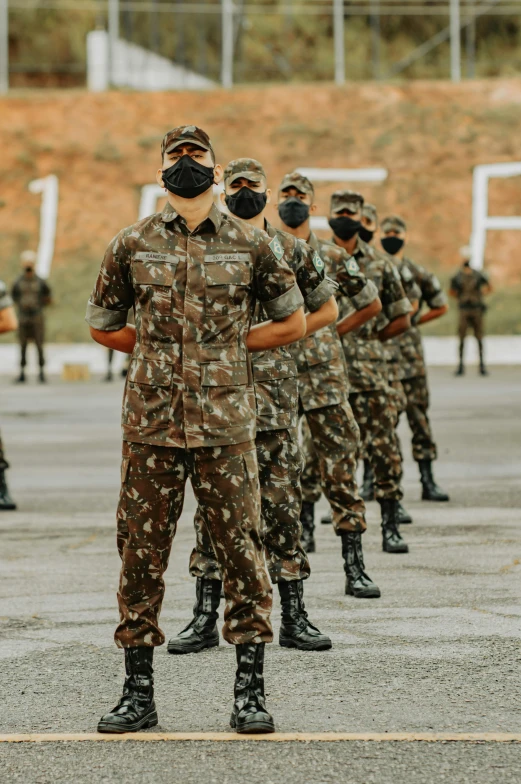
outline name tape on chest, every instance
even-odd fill
[[[348,274],[352,276],[358,274],[360,270],[360,268],[356,260],[352,256],[349,260],[345,260],[344,264]]]
[[[174,263],[178,260],[176,256],[169,254],[164,254],[153,252],[139,252],[134,255],[134,259],[138,261],[154,262],[159,263]]]
[[[280,261],[284,255],[284,251],[281,243],[278,237],[274,237],[269,244],[269,246],[276,258]]]
[[[208,254],[204,256],[205,263],[219,263],[240,262],[245,263],[249,262],[251,257],[249,253],[222,253]]]

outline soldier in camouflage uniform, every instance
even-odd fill
[[[359,496],[355,475],[357,455],[360,441],[358,428],[348,400],[348,386],[342,347],[335,325],[331,325],[290,346],[298,370],[299,408],[306,421],[317,457],[322,488],[331,506],[335,531],[341,538],[348,593],[361,598],[379,597],[380,591],[365,571],[361,535],[366,529],[364,501]],[[355,310],[337,325],[342,333],[361,326],[381,310],[376,287],[360,270],[355,260],[337,246],[320,240],[310,231],[309,216],[316,209],[313,186],[307,178],[295,171],[284,177],[279,187],[278,211],[285,228],[295,236],[306,241],[320,256],[327,271],[334,267],[338,294],[347,297]],[[314,550],[314,504],[318,499],[314,481],[309,487],[307,475],[302,475],[303,500],[301,518],[304,531],[304,540],[308,552]]]
[[[324,650],[331,647],[331,640],[308,621],[303,601],[303,582],[310,574],[309,560],[300,543],[301,535],[300,513],[302,500],[300,483],[301,455],[298,440],[298,395],[296,366],[289,350],[282,347],[275,350],[253,353],[252,362],[257,410],[256,447],[259,473],[264,540],[269,573],[273,583],[277,583],[281,599],[282,621],[279,638],[281,646],[308,650]],[[221,196],[229,211],[278,240],[293,271],[309,312],[307,333],[334,322],[338,313],[334,296],[334,286],[324,277],[323,262],[311,248],[288,234],[272,227],[264,217],[266,205],[272,197],[261,162],[248,158],[240,158],[229,163],[224,172],[225,193]],[[204,516],[199,509],[195,517],[197,543],[190,560],[190,573],[197,578],[197,599],[194,609],[194,618],[182,632],[168,642],[168,651],[177,654],[196,652],[219,644],[219,638],[216,623],[222,584],[222,573],[204,522]],[[255,314],[255,323],[262,323],[268,316],[259,301]]]
[[[123,399],[123,436],[122,485],[118,510],[118,546],[122,562],[118,599],[121,619],[115,635],[117,645],[124,648],[127,673],[123,695],[117,706],[99,721],[98,731],[116,732],[134,731],[157,723],[152,676],[153,648],[165,641],[158,621],[164,594],[164,575],[182,506],[186,481],[189,477],[224,578],[225,607],[223,637],[236,646],[238,665],[231,725],[239,732],[273,732],[273,719],[266,710],[262,674],[265,642],[271,642],[271,587],[265,567],[260,514],[260,496],[255,442],[255,400],[248,352],[272,348],[300,338],[306,329],[302,298],[279,242],[244,222],[221,213],[214,204],[212,186],[223,178],[207,133],[193,125],[172,129],[163,138],[157,181],[169,191],[166,209],[121,231],[109,245],[88,306],[87,317],[93,338],[105,346],[133,354]],[[250,331],[255,305],[260,300],[270,321]],[[136,327],[125,325],[129,308],[135,307]]]
[[[448,501],[449,497],[434,481],[432,463],[437,458],[437,449],[434,441],[428,416],[429,396],[421,336],[419,326],[445,314],[448,310],[447,299],[436,276],[403,255],[406,236],[406,223],[398,216],[390,216],[382,221],[382,235],[381,244],[385,251],[396,259],[396,265],[403,279],[406,267],[421,292],[418,310],[413,318],[413,327],[394,339],[401,352],[401,379],[407,400],[406,413],[412,433],[413,458],[418,463],[422,487],[422,499],[433,501]],[[425,313],[419,314],[424,303],[429,307]]]
[[[350,392],[349,401],[361,433],[361,443],[365,448],[376,477],[376,497],[381,507],[382,521],[383,551],[391,553],[405,553],[409,551],[399,531],[398,509],[403,493],[400,486],[401,474],[401,458],[395,431],[397,415],[389,390],[383,342],[410,327],[409,314],[413,309],[402,287],[399,273],[385,256],[360,239],[361,215],[364,200],[360,193],[340,189],[331,196],[330,221],[334,234],[334,243],[348,252],[356,261],[362,272],[376,285],[383,308],[381,313],[358,329],[341,336],[347,367]],[[340,298],[340,315],[348,315],[352,310],[350,303]],[[312,454],[306,453],[307,463],[312,464]],[[330,269],[331,277],[336,278],[337,270]],[[319,486],[319,477],[316,473],[315,480]]]
[[[17,326],[17,321],[14,310],[12,300],[8,293],[4,282],[0,280],[0,334],[4,334],[16,330]],[[16,505],[9,493],[5,476],[5,472],[9,465],[6,459],[3,447],[2,440],[0,434],[0,511],[16,510]]]
[[[484,315],[486,308],[483,297],[492,291],[488,277],[483,271],[474,269],[470,266],[471,254],[471,248],[467,246],[461,248],[460,252],[464,260],[461,268],[451,280],[449,294],[457,299],[459,310],[458,334],[459,338],[459,365],[455,375],[459,376],[464,374],[464,344],[468,330],[472,329],[478,345],[480,365],[479,369],[480,375],[488,375],[484,360],[483,340],[484,334]]]
[[[24,271],[15,283],[12,289],[12,296],[18,312],[19,332],[19,338],[21,353],[21,368],[17,383],[24,383],[26,379],[25,374],[27,347],[30,341],[34,341],[37,349],[39,366],[39,381],[43,384],[46,380],[44,370],[45,365],[44,346],[45,333],[44,310],[51,302],[51,291],[46,281],[37,276],[35,271],[36,255],[32,250],[26,250],[21,255],[21,261]]]

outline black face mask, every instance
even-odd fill
[[[384,249],[388,254],[393,255],[397,254],[402,248],[404,244],[404,240],[398,237],[394,236],[388,236],[381,239],[381,244]]]
[[[27,266],[26,268],[25,266],[25,272],[28,273],[32,273],[34,270],[35,269],[31,266]]]
[[[163,183],[168,190],[172,193],[183,198],[190,199],[194,198],[208,190],[212,186],[214,178],[214,168],[204,166],[185,154],[174,164],[162,172]]]
[[[336,236],[343,240],[349,240],[362,229],[362,223],[346,216],[341,216],[339,217],[330,219],[329,224]]]
[[[226,204],[232,214],[238,217],[246,220],[254,217],[262,212],[267,202],[267,196],[266,192],[261,193],[252,190],[246,186],[242,186],[235,194],[227,194],[225,197]]]
[[[279,216],[285,225],[291,228],[296,228],[304,223],[308,219],[309,215],[310,206],[306,204],[296,197],[290,197],[290,198],[279,204],[278,207]]]
[[[375,232],[366,228],[363,225],[359,231],[359,236],[364,242],[369,243],[371,242],[374,236]]]
[[[466,260],[465,262],[464,260],[463,266],[465,267],[469,267],[470,265],[470,260]]]

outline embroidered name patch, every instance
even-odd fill
[[[215,254],[209,254],[204,256],[204,261],[208,263],[214,262],[217,263],[240,262],[250,262],[250,253],[217,253]]]
[[[324,269],[324,262],[321,258],[316,251],[315,251],[313,255],[313,262],[314,266],[317,271],[318,272],[322,272]]]
[[[351,257],[350,259],[345,261],[345,267],[348,274],[353,275],[357,274],[359,271],[359,267],[355,259]]]
[[[172,255],[150,252],[137,252],[134,257],[135,260],[143,261],[164,263],[169,262],[177,262],[177,257]]]
[[[278,260],[281,260],[284,254],[284,250],[278,237],[274,237],[269,244],[271,250]]]

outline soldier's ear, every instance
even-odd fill
[[[311,215],[317,211],[317,205],[316,203],[312,203],[310,206],[310,210],[309,211]]]
[[[225,191],[221,191],[219,194],[219,199],[220,197],[221,204],[226,205],[226,195]]]
[[[214,167],[214,184],[218,184],[222,181],[223,177],[223,168],[220,164],[216,164]]]
[[[158,169],[156,173],[156,180],[158,184],[160,187],[164,188],[164,184],[162,176],[163,172],[162,169]]]
[[[269,188],[267,188],[266,191],[266,202],[267,204],[271,203],[272,190]]]

